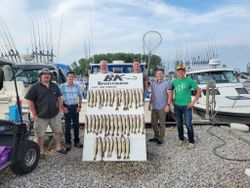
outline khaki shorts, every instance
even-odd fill
[[[46,130],[49,124],[54,133],[62,133],[62,127],[61,118],[61,114],[59,113],[54,117],[49,119],[39,118],[35,118],[34,123],[34,131],[35,135],[40,137],[45,135]]]

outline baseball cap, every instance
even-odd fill
[[[177,71],[180,70],[184,70],[185,72],[186,68],[184,65],[178,65],[177,67]]]
[[[43,74],[51,74],[52,76],[52,74],[51,70],[47,68],[44,68],[40,71],[39,76],[41,76]]]

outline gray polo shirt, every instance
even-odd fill
[[[58,103],[58,97],[60,97],[62,96],[61,92],[59,88],[56,84],[52,82],[49,84],[49,88],[48,88],[39,81],[38,82],[32,85],[28,91],[25,97],[28,100],[30,100],[34,102],[36,112],[38,117],[47,119],[55,117],[58,113],[59,112]]]
[[[159,81],[154,81],[150,83],[152,99],[152,109],[157,110],[164,110],[165,106],[166,107],[168,100],[167,90],[171,90],[171,86],[170,82],[163,80],[157,80]]]

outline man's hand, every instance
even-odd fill
[[[81,110],[81,107],[78,106],[77,109],[78,114]]]
[[[63,108],[63,113],[66,113],[64,114],[68,113],[68,109],[64,107]]]
[[[190,102],[192,103],[189,103],[187,107],[189,108],[193,108],[195,104],[195,102]]]
[[[164,110],[167,114],[170,110],[170,106],[168,105],[167,104]]]
[[[31,113],[31,120],[33,120],[33,121],[37,118],[37,114],[35,114]]]

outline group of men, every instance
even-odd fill
[[[40,155],[41,159],[45,159],[44,142],[44,138],[46,130],[49,124],[54,134],[56,146],[56,150],[58,153],[65,154],[70,151],[72,146],[71,141],[71,127],[73,124],[74,132],[74,147],[81,148],[84,146],[80,143],[79,134],[79,113],[81,109],[82,97],[79,84],[74,84],[75,74],[72,70],[67,73],[67,81],[59,87],[56,83],[52,82],[52,72],[46,68],[40,71],[40,80],[31,86],[25,97],[28,101],[28,105],[31,112],[31,116],[34,121],[34,132],[37,137],[37,141],[40,148]],[[175,103],[174,108],[177,119],[177,124],[179,135],[179,140],[178,145],[182,145],[184,141],[183,128],[183,113],[188,131],[188,135],[189,143],[188,148],[194,148],[194,137],[192,125],[192,108],[199,97],[200,91],[196,83],[189,78],[185,78],[185,67],[180,65],[177,69],[177,78],[171,83],[164,80],[164,70],[159,68],[156,72],[156,81],[150,82],[151,90],[151,95],[149,105],[149,109],[152,110],[152,124],[154,131],[154,138],[149,139],[149,141],[157,142],[158,146],[162,144],[165,136],[165,121],[166,113],[170,111],[170,106],[172,102],[173,90],[175,97]],[[108,62],[103,59],[100,63],[100,70],[98,74],[106,74],[113,73],[108,71]],[[65,148],[61,144],[61,136],[62,132],[61,113],[64,113],[65,125]],[[141,73],[140,64],[140,60],[133,60],[133,73]],[[144,92],[148,86],[148,81],[144,76],[143,80]],[[193,101],[191,101],[191,89],[196,90],[196,95]],[[158,120],[160,125],[158,127]]]

